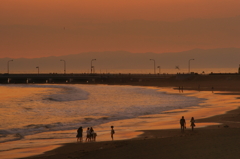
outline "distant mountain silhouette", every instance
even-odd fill
[[[10,71],[15,73],[22,72],[26,73],[30,72],[32,73],[37,71],[35,67],[39,66],[40,72],[51,73],[55,72],[58,73],[63,73],[63,61],[59,61],[62,59],[66,61],[67,73],[75,73],[90,72],[91,59],[98,59],[92,63],[96,70],[99,72],[99,70],[118,69],[153,69],[153,61],[150,61],[150,59],[154,59],[156,63],[156,67],[160,66],[163,68],[172,68],[174,69],[177,65],[181,68],[188,68],[189,59],[196,59],[193,61],[191,61],[191,67],[196,68],[238,68],[240,61],[240,48],[220,48],[218,49],[210,49],[206,50],[202,49],[196,49],[182,52],[168,53],[163,53],[159,54],[150,52],[146,53],[132,53],[124,51],[117,51],[95,52],[90,52],[60,56],[54,56],[39,58],[35,58],[31,59],[23,58],[13,59],[14,61],[9,63]],[[7,73],[7,61],[12,58],[0,58],[0,73]]]

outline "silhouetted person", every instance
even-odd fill
[[[184,118],[184,116],[182,116],[182,118],[180,120],[181,131],[185,131],[184,130],[186,127],[186,122]]]
[[[194,117],[192,117],[190,123],[191,121],[191,125],[190,126],[192,127],[192,131],[193,131],[195,126],[195,122]]]
[[[84,141],[90,141],[91,137],[91,135],[89,127],[88,127],[86,132],[87,136],[86,134],[86,140]]]
[[[113,136],[115,133],[114,128],[113,130],[114,126],[111,126],[111,137],[113,141]]]
[[[94,139],[93,138],[93,133],[94,131],[92,127],[90,129],[90,140]]]
[[[77,131],[77,137],[76,135],[77,139],[77,143],[78,141],[82,142],[82,134],[83,130],[82,127],[79,127]]]
[[[214,87],[212,87],[212,93],[214,93]]]
[[[91,133],[92,141],[96,141],[96,139],[97,133],[92,129]]]

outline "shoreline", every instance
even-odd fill
[[[76,158],[86,159],[89,158],[130,158],[144,158],[148,157],[155,158],[176,158],[180,156],[183,158],[239,158],[239,153],[238,146],[240,146],[240,142],[234,142],[240,140],[240,123],[235,124],[228,127],[224,127],[226,123],[223,123],[219,126],[211,126],[203,128],[198,128],[193,131],[188,129],[182,134],[179,129],[153,130],[144,130],[144,134],[143,134],[136,138],[127,140],[111,141],[106,141],[90,143],[68,143],[56,149],[47,152],[41,155],[29,157],[25,159],[46,159],[51,158],[55,159]],[[240,114],[240,108],[236,109],[228,112],[228,113],[204,119],[200,119],[204,121],[209,120],[214,121],[219,118],[229,118],[239,116],[237,119],[240,119],[239,112]]]
[[[209,126],[204,128],[197,128],[192,132],[191,130],[187,129],[185,133],[181,133],[179,129],[171,129],[171,128],[160,130],[136,130],[144,132],[144,133],[135,138],[126,140],[110,141],[106,141],[86,143],[70,143],[64,144],[58,148],[48,151],[43,154],[24,158],[29,159],[42,159],[51,157],[52,158],[105,158],[109,155],[109,158],[120,158],[121,154],[128,150],[130,145],[132,150],[129,156],[125,156],[124,158],[135,158],[137,155],[139,159],[142,155],[138,156],[138,153],[143,155],[143,152],[139,152],[139,149],[148,148],[144,145],[152,144],[162,149],[161,145],[157,145],[165,140],[166,144],[165,147],[169,143],[179,144],[171,140],[179,140],[183,143],[182,138],[190,138],[196,140],[198,143],[202,141],[196,137],[203,137],[207,138],[215,135],[219,136],[219,140],[220,140],[224,132],[226,136],[230,136],[224,131],[230,130],[232,134],[237,134],[240,133],[240,123],[237,122],[240,121],[240,109],[238,105],[234,110],[227,111],[223,110],[220,110],[221,113],[214,116],[210,115],[209,117],[205,118],[196,119],[196,123],[197,127],[198,127],[200,123],[220,123],[220,125]],[[161,156],[164,158],[174,158],[175,155],[170,156],[168,155],[163,156],[162,154],[158,156],[158,151],[154,150],[150,150],[153,158],[158,158]],[[231,93],[227,93],[223,91],[219,93],[215,93],[223,97],[226,96],[240,96],[240,93],[233,92]],[[235,135],[231,135],[234,137],[234,140],[239,139]],[[175,91],[173,88],[173,92],[177,93],[175,87]],[[236,155],[235,152],[230,152]],[[140,143],[142,146],[138,147]],[[166,148],[171,149],[170,146]],[[213,90],[209,89],[208,92]],[[114,151],[115,154],[110,152]]]

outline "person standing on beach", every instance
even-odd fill
[[[82,142],[82,134],[83,130],[82,127],[79,127],[77,131],[77,137],[76,135],[77,139],[77,143],[78,141]]]
[[[184,116],[182,116],[181,120],[180,118],[181,131],[185,132],[184,131],[184,130],[186,127],[186,122],[184,118]]]
[[[190,123],[191,121],[191,125],[190,126],[192,127],[192,131],[193,131],[195,126],[195,122],[194,117],[192,117]]]
[[[92,127],[90,129],[90,140],[92,141],[96,141],[96,137],[97,135],[94,131]]]
[[[93,129],[92,127],[91,135],[92,141],[96,141],[96,138],[97,134]]]
[[[111,137],[113,142],[113,136],[115,133],[114,128],[113,130],[114,126],[111,126]]]
[[[84,141],[90,141],[91,139],[91,133],[89,127],[88,127],[86,132],[87,136],[86,134],[86,140]]]
[[[94,139],[93,138],[93,133],[94,131],[92,127],[90,129],[90,140]]]

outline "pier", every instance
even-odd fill
[[[157,74],[94,74],[90,73],[92,74],[0,74],[0,84],[8,84],[33,83],[39,84],[48,83],[65,84],[69,83],[76,84],[97,83],[101,83],[105,84],[112,83],[118,82],[116,83],[135,82],[153,81],[161,79],[167,79],[175,76],[177,75],[161,74],[163,75]]]
[[[225,73],[197,74],[193,73],[187,74],[119,74],[99,74],[91,73],[89,74],[0,74],[0,84],[97,84],[120,85],[157,86],[160,87],[173,87],[177,89],[181,87],[185,89],[193,89],[201,91],[207,90],[218,91],[216,90],[234,91],[238,91],[240,88],[240,74],[236,73]]]

